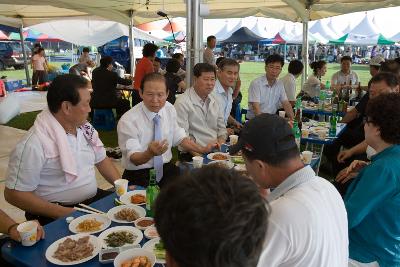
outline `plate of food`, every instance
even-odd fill
[[[117,267],[125,267],[129,266],[142,267],[153,267],[155,263],[156,259],[154,253],[148,250],[141,248],[136,248],[132,249],[129,249],[122,252],[115,258],[114,262],[114,266]]]
[[[234,167],[234,164],[230,161],[226,160],[224,161],[221,160],[217,161],[212,161],[207,164],[210,165],[214,165],[224,168],[230,169]]]
[[[69,226],[69,230],[72,232],[77,234],[82,233],[91,234],[100,232],[109,227],[111,223],[111,220],[106,216],[108,215],[96,214],[88,214],[76,218],[70,222]]]
[[[45,255],[46,259],[50,262],[57,265],[74,265],[86,262],[93,258],[97,256],[101,249],[101,243],[97,237],[92,235],[84,234],[77,234],[64,237],[52,243],[47,249]]]
[[[134,223],[136,227],[141,230],[145,230],[149,227],[154,226],[154,219],[150,217],[144,217],[137,219]]]
[[[209,153],[207,156],[208,159],[214,161],[225,161],[230,159],[230,157],[228,153],[216,152],[214,153]]]
[[[124,194],[120,197],[120,201],[125,204],[145,205],[146,203],[146,190],[132,190],[134,191],[130,191]]]
[[[159,235],[155,226],[151,226],[147,228],[144,232],[144,236],[148,239],[158,238],[159,236]]]
[[[115,222],[120,223],[132,223],[139,218],[143,217],[147,214],[146,213],[145,209],[137,205],[129,204],[131,205],[123,205],[115,207],[109,210],[107,213],[108,218]]]
[[[139,244],[143,240],[143,236],[142,232],[138,229],[134,227],[130,226],[117,226],[108,229],[102,232],[98,237],[102,244],[102,248],[114,248],[126,246],[130,246]]]
[[[236,164],[243,164],[245,163],[243,157],[244,156],[231,156],[231,161]]]
[[[150,240],[143,245],[143,249],[149,250],[150,251],[154,253],[156,257],[156,263],[163,264],[167,263],[166,262],[165,257],[165,250],[164,245],[160,238],[155,238]]]

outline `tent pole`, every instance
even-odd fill
[[[129,13],[130,18],[129,27],[129,42],[130,60],[130,70],[131,76],[133,76],[135,72],[135,65],[136,61],[134,51],[134,45],[133,28],[133,24],[134,26],[133,19],[133,10],[130,10]]]
[[[302,88],[305,82],[308,77],[308,69],[309,61],[308,48],[309,50],[308,43],[308,25],[309,15],[309,11],[307,8],[307,15],[303,21],[303,37],[302,56],[304,66],[304,70],[302,76],[301,84],[301,88]]]
[[[72,42],[71,44],[71,65],[74,65],[74,52],[73,49],[74,51],[74,46]]]
[[[197,51],[196,53],[198,60],[196,63],[198,63],[202,61],[203,55],[203,48],[202,50],[203,44],[203,19],[199,14],[198,23],[198,29],[197,34],[196,34],[198,39],[197,40],[198,42],[197,47]]]
[[[22,51],[23,52],[24,64],[25,71],[27,84],[29,86],[31,85],[31,81],[29,72],[29,68],[27,59],[27,55],[26,53],[24,40],[23,33],[23,22],[21,18],[20,32],[20,36]]]
[[[192,59],[191,55],[192,39],[191,25],[192,17],[191,9],[192,1],[186,1],[186,52],[186,83],[187,87],[191,87],[192,85],[192,72],[191,74],[192,66]]]
[[[199,53],[200,48],[199,45],[200,43],[199,38],[200,34],[199,31],[201,27],[199,25],[201,21],[200,18],[199,14],[200,2],[199,0],[195,0],[191,2],[193,2],[192,9],[192,18],[193,24],[192,22],[193,28],[193,45],[194,61],[193,63],[194,65],[200,62]]]

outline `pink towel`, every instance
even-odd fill
[[[37,117],[33,126],[43,146],[46,159],[47,158],[54,158],[59,156],[62,168],[66,175],[66,180],[68,184],[77,178],[77,164],[75,159],[75,155],[73,155],[70,148],[65,130],[48,109],[44,109]],[[99,137],[97,132],[89,122],[80,127],[85,137],[89,143],[96,152],[102,150],[104,146]]]

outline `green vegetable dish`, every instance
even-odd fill
[[[160,240],[156,245],[155,243],[154,252],[157,259],[165,260],[166,256],[166,253],[163,242]]]
[[[134,234],[130,232],[124,231],[117,231],[119,232],[115,232],[111,233],[104,239],[108,247],[120,247],[126,244],[133,244],[133,243],[137,238],[138,237]]]

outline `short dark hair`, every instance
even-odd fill
[[[155,61],[161,63],[161,59],[159,57],[155,57],[154,60]]]
[[[223,58],[225,59],[221,60],[219,64],[217,65],[220,70],[222,70],[225,68],[223,67],[229,66],[233,66],[238,67],[238,70],[240,70],[240,65],[236,60],[229,58]]]
[[[380,66],[374,65],[370,65],[369,64],[370,68],[372,68],[378,71],[380,70]]]
[[[39,53],[45,50],[43,47],[39,47],[37,51],[37,53]]]
[[[100,66],[104,68],[106,68],[111,64],[113,63],[113,58],[110,56],[105,56],[101,58],[100,61]]]
[[[219,69],[219,65],[222,60],[227,59],[225,57],[221,56],[216,59],[216,64]]]
[[[383,61],[380,67],[380,72],[389,72],[395,74],[397,77],[399,74],[400,70],[400,66],[398,62],[394,60],[386,60],[384,63]]]
[[[141,82],[140,88],[142,93],[144,92],[144,87],[146,82],[155,81],[159,81],[164,82],[166,89],[167,87],[165,78],[162,74],[153,72],[154,73],[149,73],[144,76]]]
[[[341,64],[343,61],[347,61],[346,60],[351,62],[352,64],[352,58],[349,56],[343,56],[340,60]]]
[[[310,66],[313,71],[314,75],[317,75],[319,69],[321,69],[327,64],[326,61],[321,60],[319,61],[315,61],[310,64]]]
[[[391,88],[393,88],[399,85],[399,81],[397,76],[394,74],[390,72],[380,72],[378,73],[372,77],[370,81],[371,83],[375,83],[383,81]]]
[[[293,75],[297,75],[301,73],[303,71],[304,67],[303,63],[299,60],[293,60],[289,63],[288,68],[288,72],[292,74]]]
[[[174,58],[169,59],[166,65],[166,71],[172,73],[177,73],[179,70],[181,66],[178,60]]]
[[[245,149],[242,149],[242,152],[248,160],[252,161],[255,160],[260,160],[272,166],[285,166],[289,160],[296,158],[300,156],[300,153],[297,147],[294,147],[289,149],[281,151],[278,153],[271,154],[267,155],[265,154],[261,156],[260,155],[256,155]],[[293,134],[284,138],[282,138],[282,142],[285,138],[294,138]]]
[[[215,39],[216,41],[216,37],[213,35],[211,35],[207,37],[207,42],[208,44],[211,40]]]
[[[214,166],[206,166],[178,178],[162,190],[156,200],[155,213],[155,224],[167,251],[180,267],[202,267],[206,266],[221,267],[256,267],[267,230],[268,207],[264,199],[260,194],[257,185],[250,179],[233,170],[229,170]]]
[[[89,81],[83,77],[72,74],[63,74],[65,75],[60,75],[56,77],[50,85],[48,89],[47,96],[47,102],[49,110],[53,113],[57,113],[60,110],[62,102],[67,101],[73,105],[77,105],[80,101],[79,89],[86,88],[88,85]]]
[[[216,71],[214,66],[207,63],[198,63],[194,66],[193,71],[194,76],[198,78],[199,77],[205,72],[213,72],[215,76],[216,75]]]
[[[82,51],[83,52],[90,52],[90,51],[89,47],[84,47]]]
[[[150,57],[154,56],[159,47],[156,45],[152,43],[148,43],[146,44],[145,44],[142,51],[143,57]]]
[[[387,143],[392,144],[400,144],[400,94],[396,93],[389,93],[387,94],[382,94],[373,99],[369,100],[367,105],[366,114],[371,123],[378,127],[379,127],[381,139]]]
[[[277,54],[274,54],[269,56],[265,59],[265,64],[267,65],[271,63],[274,63],[279,62],[281,65],[282,68],[284,65],[284,61],[283,57]]]
[[[182,57],[183,57],[185,56],[181,53],[174,53],[172,56],[173,59],[178,59],[178,60]]]

